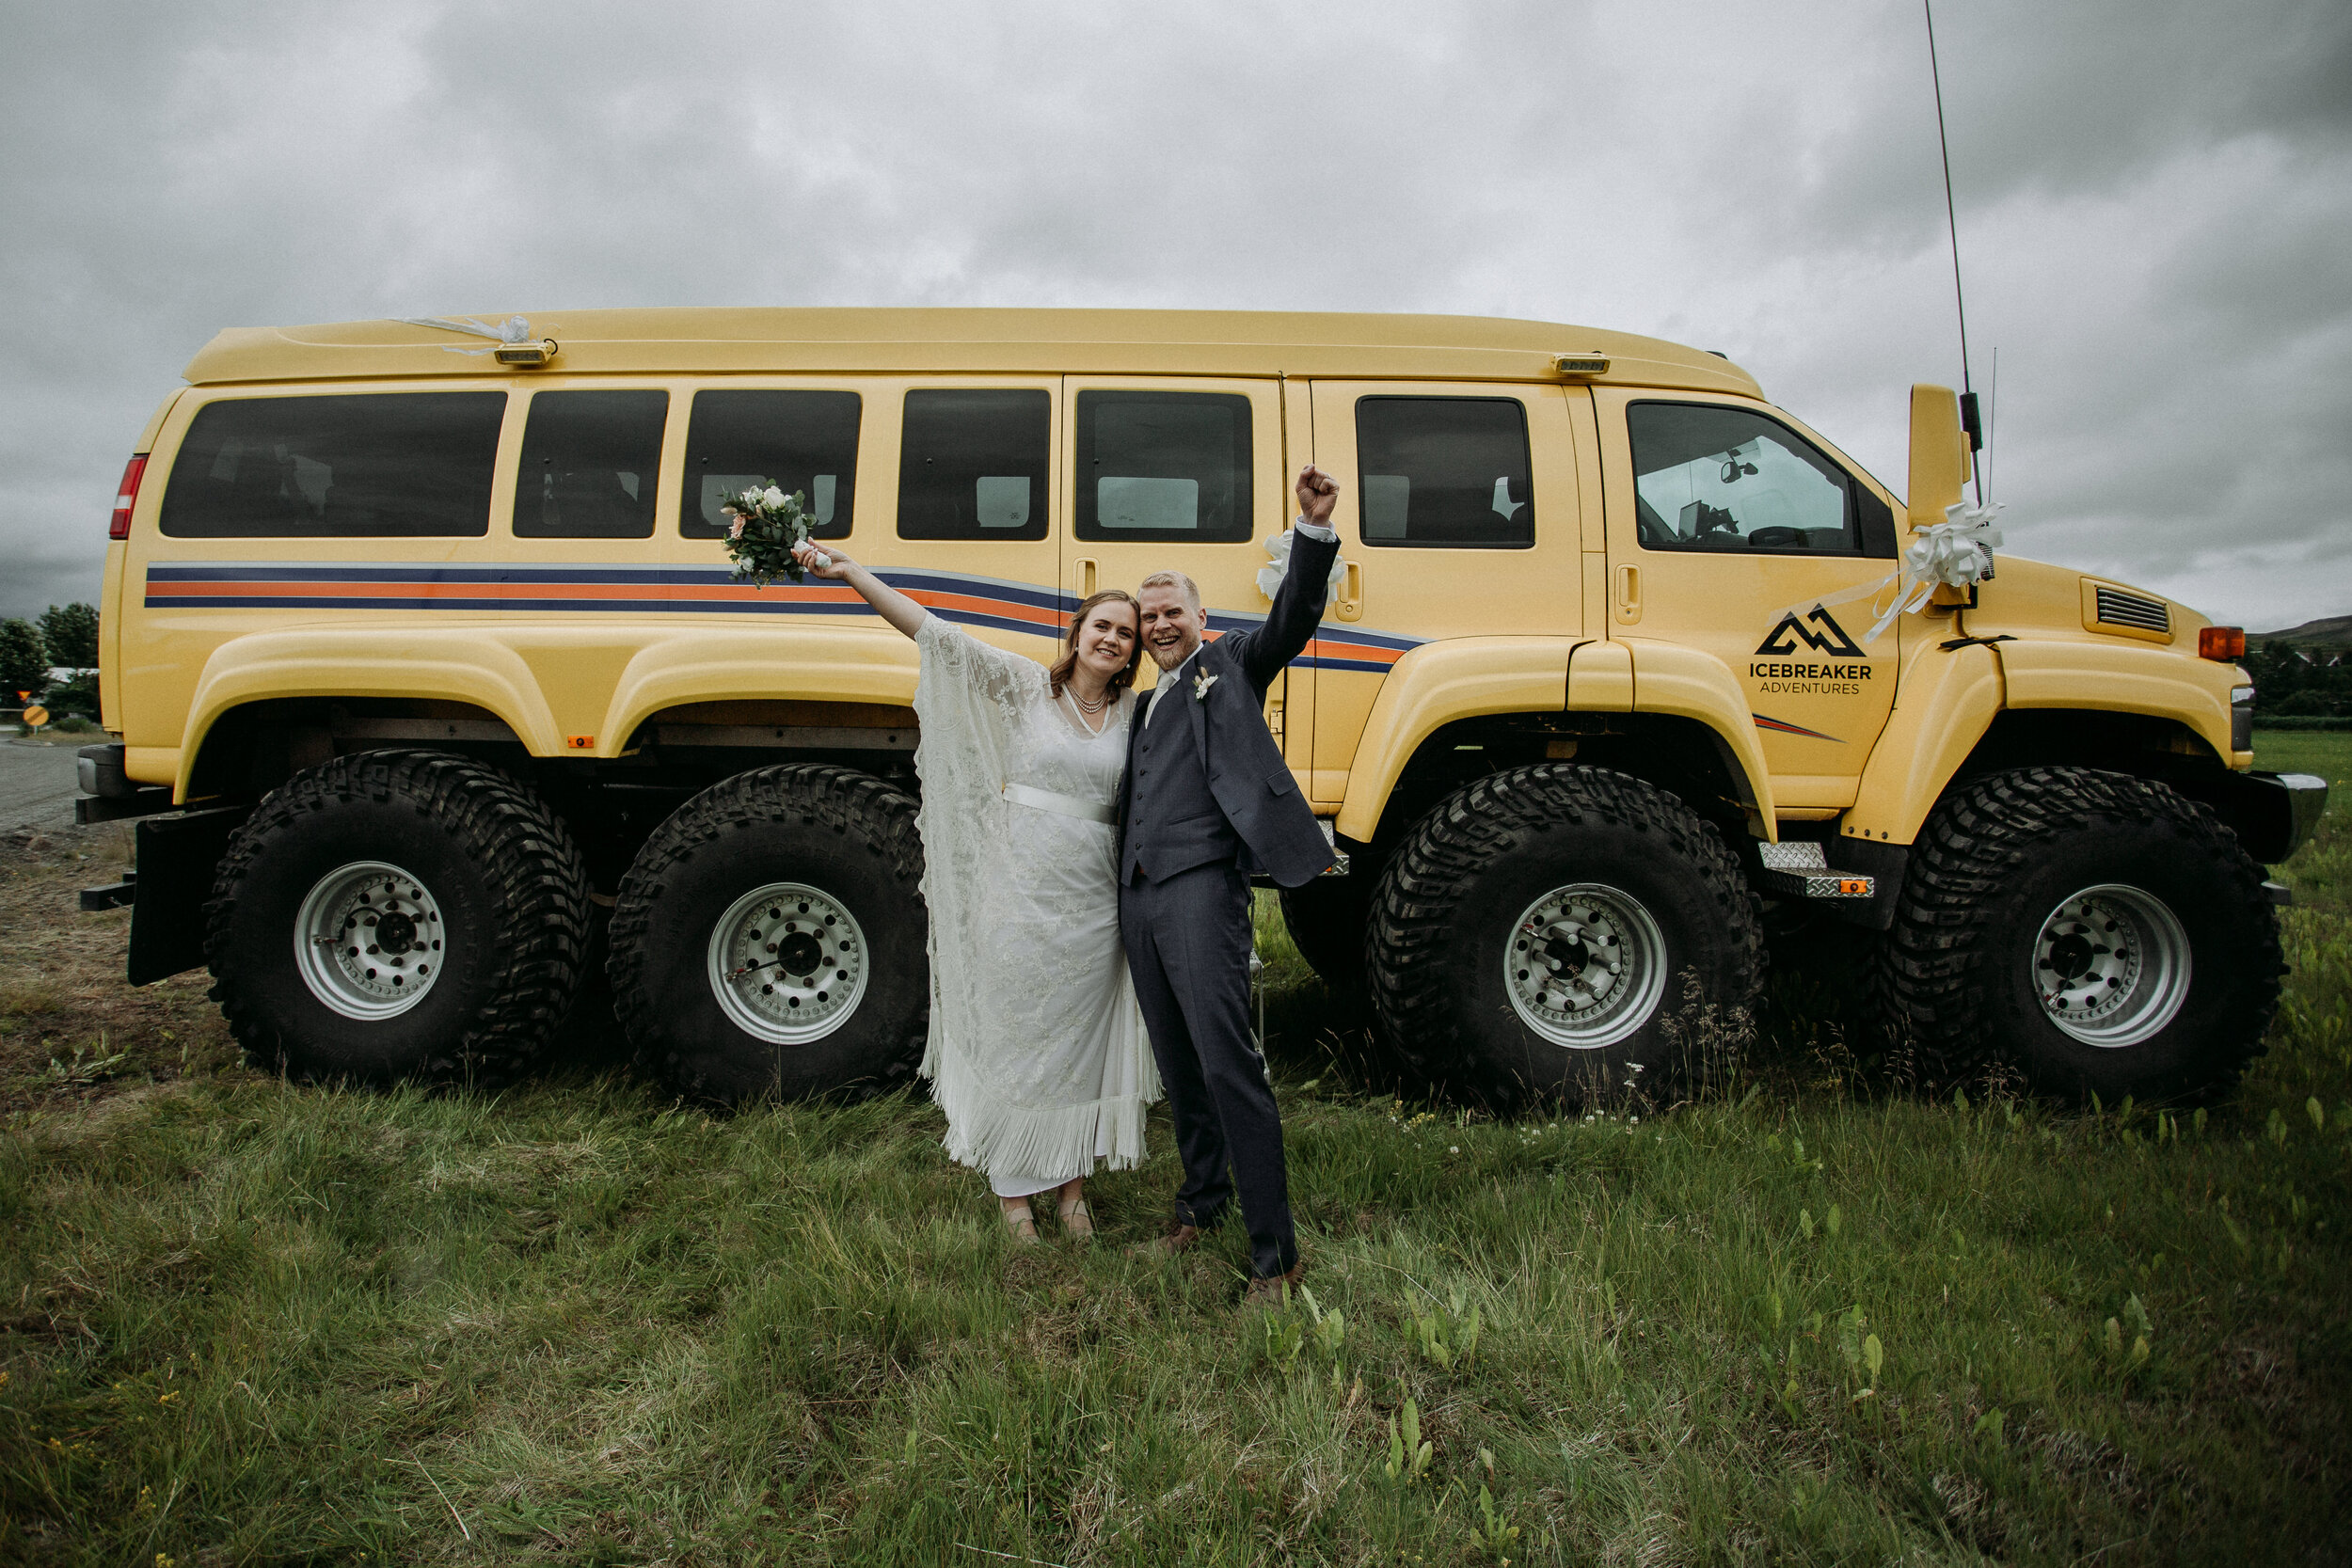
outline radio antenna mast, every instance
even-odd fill
[[[1947,228],[1952,251],[1956,305],[1963,365],[1963,390],[1960,400],[1961,418],[1974,455],[1982,451],[1984,444],[1977,397],[1973,390],[1969,368],[1963,288],[1947,139],[1940,85],[1940,72],[1933,35],[1931,0],[1922,0],[1926,20],[1947,213]],[[1981,460],[1972,463],[1977,502],[1980,508],[1985,500]]]

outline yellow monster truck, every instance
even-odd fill
[[[1764,901],[1817,900],[1880,958],[1899,1022],[1950,1064],[2003,1056],[2050,1091],[2181,1096],[2226,1083],[2256,1049],[2278,993],[2275,863],[2310,832],[2325,795],[2319,781],[2254,773],[2241,635],[2132,586],[2003,556],[1992,579],[1914,595],[1899,557],[1960,500],[1970,452],[1949,391],[1915,388],[1906,503],[1713,354],[1584,327],[1480,318],[1114,311],[671,309],[227,331],[201,351],[139,437],[114,512],[103,604],[104,745],[84,752],[85,818],[139,817],[135,899],[133,980],[209,965],[220,1005],[253,1059],[307,1077],[501,1077],[540,1053],[599,961],[636,1049],[683,1090],[714,1097],[874,1089],[912,1072],[928,1018],[911,647],[837,584],[749,586],[729,574],[721,501],[755,478],[803,493],[818,525],[899,587],[994,643],[1045,658],[1078,596],[1175,565],[1200,583],[1216,630],[1262,613],[1287,517],[1286,475],[1310,459],[1341,478],[1343,553],[1321,635],[1271,692],[1266,721],[1352,865],[1284,898],[1309,958],[1335,983],[1367,985],[1384,1032],[1432,1077],[1500,1100],[1679,1069],[1670,1017],[1685,997],[1740,1006],[1756,991]]]

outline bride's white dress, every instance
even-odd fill
[[[918,752],[932,996],[929,1041],[921,1069],[948,1117],[948,1155],[987,1174],[1000,1196],[1025,1196],[1092,1172],[1098,1160],[1126,1169],[1143,1159],[1145,1110],[1162,1092],[1119,937],[1115,829],[1108,820],[1124,764],[1133,692],[1121,692],[1097,734],[1087,731],[1071,701],[1054,697],[1042,666],[984,644],[931,615],[919,626]]]

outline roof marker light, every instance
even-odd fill
[[[558,343],[550,338],[538,341],[501,344],[492,351],[496,362],[502,365],[521,367],[543,367],[551,361],[559,351]]]
[[[1596,353],[1557,356],[1554,362],[1557,372],[1564,376],[1604,376],[1609,371],[1611,360],[1607,355]]]

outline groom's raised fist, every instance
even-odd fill
[[[1320,526],[1328,526],[1339,495],[1339,485],[1327,474],[1310,463],[1302,468],[1295,487],[1301,515],[1309,522]]]

